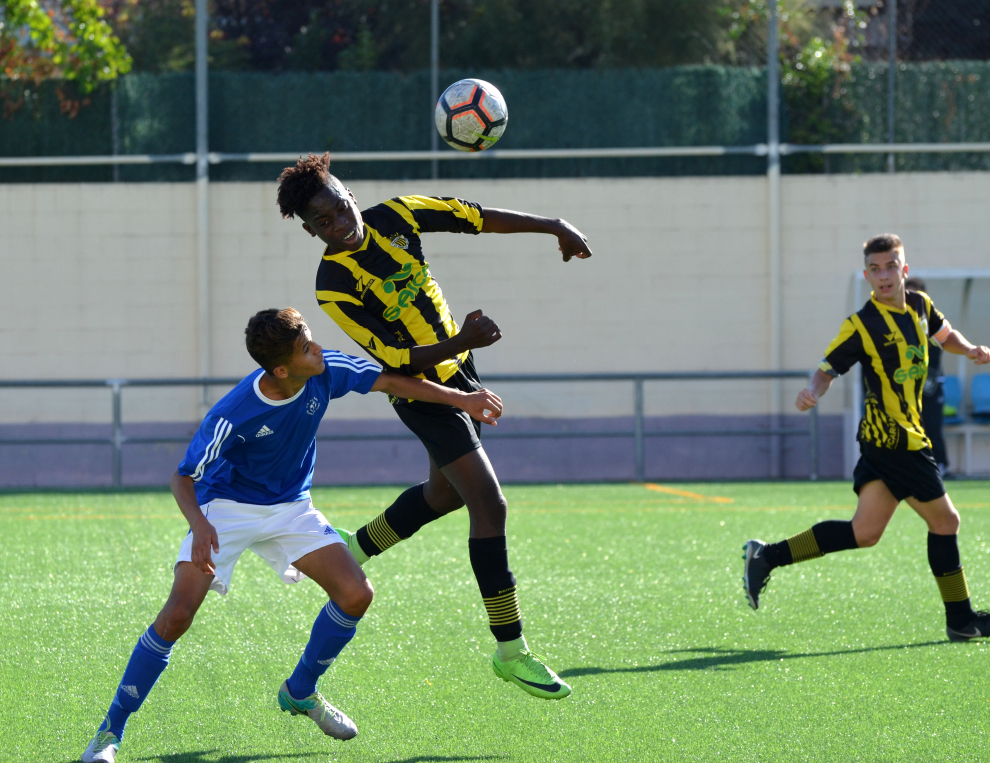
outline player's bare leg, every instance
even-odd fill
[[[882,480],[874,480],[862,486],[858,498],[857,509],[851,521],[854,535],[859,548],[872,547],[878,543],[895,512],[899,503]]]
[[[140,638],[132,653],[113,701],[103,721],[81,757],[82,763],[110,763],[115,759],[129,716],[138,710],[169,662],[172,647],[177,639],[187,632],[213,581],[213,575],[204,573],[190,562],[180,562],[175,568],[173,584],[169,597],[152,626]]]
[[[958,548],[958,534],[960,527],[960,518],[949,497],[945,494],[931,501],[923,502],[907,497],[907,502],[928,526],[928,560],[945,606],[947,635],[951,641],[963,641],[990,636],[990,614],[973,610],[968,587]]]
[[[381,514],[358,531],[352,532],[337,527],[359,565],[363,565],[373,556],[377,556],[401,541],[410,537],[424,526],[464,506],[464,501],[431,456],[429,460],[429,476],[427,481],[407,489]]]
[[[477,448],[440,469],[441,473],[467,506],[470,518],[469,549],[471,562],[489,618],[490,628],[498,643],[497,651],[493,659],[493,667],[497,676],[518,686],[532,695],[546,699],[560,699],[570,694],[571,688],[529,650],[522,633],[522,624],[515,579],[508,565],[506,534],[507,503],[484,448]]]
[[[293,563],[294,567],[318,584],[326,593],[329,599],[335,602],[343,612],[354,617],[363,616],[373,600],[374,592],[372,585],[344,544],[336,543],[313,551]]]
[[[281,686],[278,693],[278,702],[281,709],[293,715],[307,715],[326,735],[342,740],[351,739],[359,733],[353,721],[327,701],[316,689],[317,683],[355,633],[357,623],[371,604],[374,594],[373,588],[344,543],[335,543],[310,552],[294,562],[293,566],[322,587],[330,600],[321,610],[312,628],[309,641],[292,675]]]
[[[777,543],[769,544],[757,539],[748,540],[744,547],[744,564],[743,587],[752,610],[758,609],[760,597],[767,585],[772,571],[776,568],[816,558],[828,553],[872,546],[879,541],[899,503],[881,480],[873,480],[863,485],[859,491],[856,511],[851,521],[831,520],[820,522],[810,529]]]
[[[154,622],[154,629],[160,637],[169,641],[175,641],[187,632],[198,610],[204,601],[214,576],[205,574],[191,562],[180,562],[176,565],[172,589],[165,604]]]

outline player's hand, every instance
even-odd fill
[[[211,549],[215,552],[219,552],[218,537],[214,528],[204,517],[202,521],[197,523],[192,529],[193,539],[191,553],[191,560],[194,565],[207,575],[215,575],[215,568],[212,561]]]
[[[795,405],[799,411],[806,411],[817,406],[818,401],[818,397],[810,388],[805,388],[798,394]]]
[[[967,352],[967,357],[972,360],[973,360],[976,365],[981,365],[990,363],[990,349],[986,346],[977,346]]]
[[[464,343],[464,348],[469,350],[489,346],[499,340],[502,336],[498,325],[490,318],[484,315],[482,310],[475,310],[467,315],[457,338]]]
[[[573,226],[565,221],[560,221],[562,229],[558,234],[559,250],[561,251],[563,261],[567,262],[573,257],[580,259],[590,258],[592,255],[587,238],[578,230]]]
[[[480,422],[495,426],[503,408],[501,399],[494,393],[485,388],[476,392],[465,394],[462,403],[459,407]]]

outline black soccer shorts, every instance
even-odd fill
[[[932,501],[946,494],[941,475],[930,448],[912,451],[881,448],[865,443],[860,443],[861,456],[854,470],[854,491],[858,494],[864,485],[877,479],[882,480],[896,499],[901,501],[908,497],[912,497],[921,502]]]
[[[481,447],[481,423],[471,418],[466,412],[452,406],[401,399],[393,401],[393,406],[400,419],[422,442],[437,467],[442,467]],[[474,366],[473,357],[470,353],[457,373],[445,382],[445,386],[452,387],[465,392],[474,392],[483,388]]]

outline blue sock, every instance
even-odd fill
[[[304,699],[315,692],[318,679],[322,676],[354,635],[360,618],[347,615],[332,600],[319,613],[314,623],[309,641],[297,666],[287,682],[289,693],[294,699]]]
[[[130,714],[137,711],[163,671],[168,664],[174,642],[159,638],[152,625],[140,638],[135,647],[125,670],[116,694],[99,731],[108,730],[121,740]]]

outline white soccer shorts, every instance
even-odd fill
[[[224,596],[229,590],[235,564],[244,551],[250,549],[272,567],[285,583],[299,582],[307,577],[292,566],[293,562],[320,548],[344,541],[320,511],[313,506],[310,498],[298,501],[272,505],[251,505],[228,500],[214,500],[200,508],[216,531],[220,548],[219,552],[211,551],[215,573],[210,589]],[[190,530],[182,541],[176,563],[191,561],[192,535]]]

